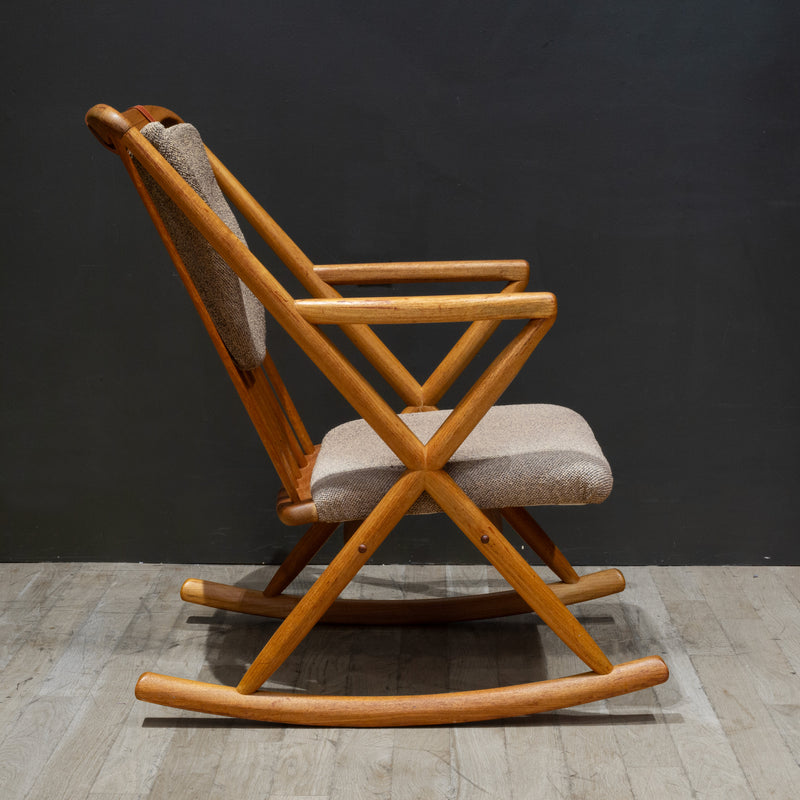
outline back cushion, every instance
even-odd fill
[[[257,369],[265,357],[265,316],[263,307],[253,294],[147,172],[139,167],[141,177],[226,347],[241,370]],[[145,126],[141,132],[241,241],[246,244],[239,226],[216,180],[199,133],[191,124],[183,123],[167,128],[155,121]]]

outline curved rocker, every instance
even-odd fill
[[[407,600],[373,600],[343,599],[335,600],[319,621],[337,624],[370,625],[400,624],[404,625],[441,623],[488,619],[532,612],[530,607],[516,591],[499,592],[455,597]],[[183,600],[208,607],[275,618],[284,618],[295,608],[302,596],[285,594],[269,596],[260,591],[198,579],[187,579],[180,592]],[[547,585],[565,606],[621,592],[625,587],[625,579],[618,569],[609,569],[582,576],[576,583],[553,583]]]
[[[540,713],[592,702],[651,687],[667,681],[668,669],[660,657],[653,656],[617,665],[606,676],[591,672],[555,679],[498,688],[438,694],[389,696],[329,696],[294,694],[260,691],[245,695],[230,687],[145,672],[137,682],[136,697],[141,700],[175,708],[274,723],[322,726],[369,727],[408,726],[463,723]]]

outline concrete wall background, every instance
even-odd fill
[[[119,163],[96,144],[81,119],[95,102],[165,104],[199,127],[206,141],[316,262],[527,257],[533,264],[531,287],[557,293],[560,319],[503,401],[562,403],[588,418],[615,469],[616,490],[600,508],[543,510],[539,519],[577,563],[798,563],[798,254],[800,21],[794,4],[712,3],[243,2],[51,4],[35,0],[15,9],[3,49],[6,101],[2,106],[5,170],[2,294],[3,559],[274,562],[298,533],[280,525],[273,511],[278,482]],[[316,437],[351,414],[279,332],[271,332],[271,348]],[[404,525],[378,552],[383,561],[473,561],[479,557],[442,516]],[[403,328],[387,335],[420,374],[427,374],[450,330],[420,345]]]

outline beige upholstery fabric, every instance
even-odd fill
[[[265,316],[263,307],[252,293],[143,168],[139,172],[224,343],[240,369],[247,370],[257,368],[265,357]],[[241,241],[245,242],[239,226],[216,180],[199,134],[193,126],[185,123],[166,128],[156,122],[147,125],[141,130],[144,135]]]
[[[513,405],[492,407],[451,459],[445,469],[480,508],[599,503],[607,497],[612,487],[611,470],[589,426],[579,414],[566,408],[550,405]],[[355,420],[336,427],[325,436],[312,474],[311,493],[321,521],[341,521],[365,518],[402,473],[404,466],[364,420]],[[428,441],[450,412],[443,410],[402,415],[403,420],[422,442]],[[441,509],[424,493],[409,511],[414,514],[435,513]]]

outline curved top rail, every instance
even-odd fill
[[[133,127],[141,128],[149,122],[156,121],[160,122],[166,127],[183,122],[182,118],[170,110],[164,107],[153,105],[144,106],[140,105],[132,107],[123,113],[106,104],[97,104],[88,111],[85,118],[86,124],[103,146],[112,151],[117,151],[116,143]]]

